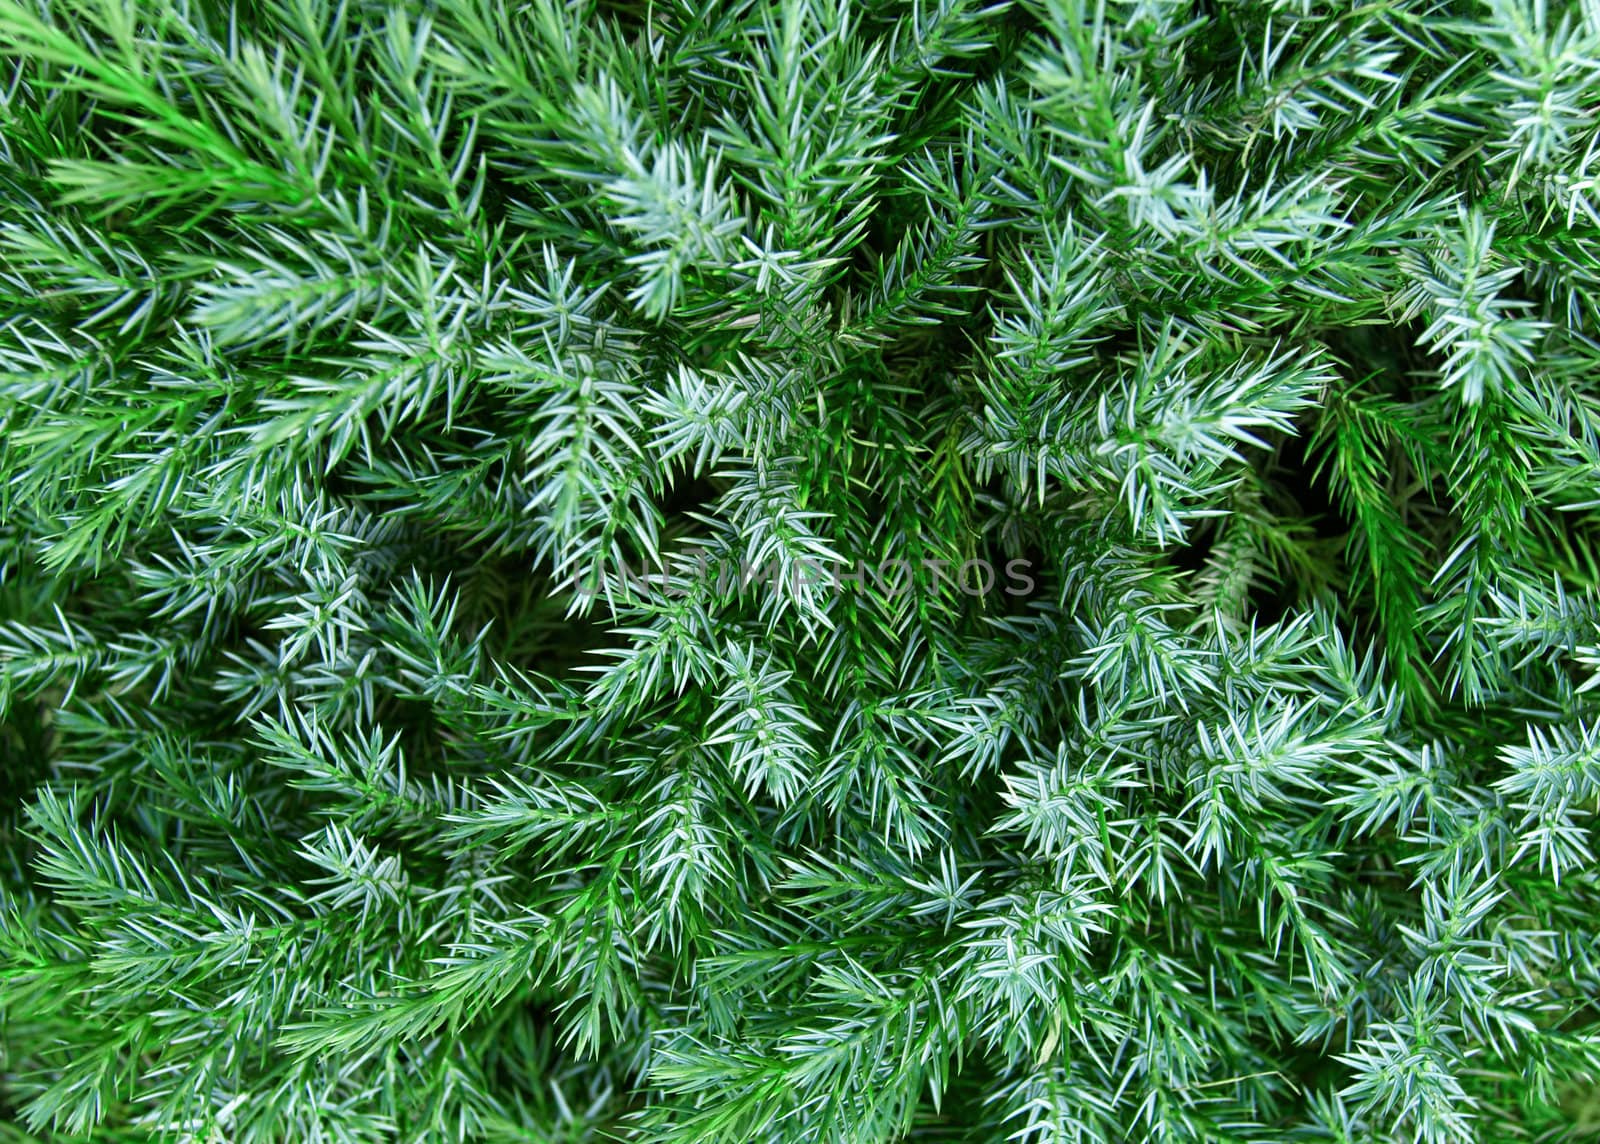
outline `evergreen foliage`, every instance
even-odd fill
[[[1600,1073],[1600,0],[726,0],[0,0],[0,1121],[0,1140],[878,1142],[1553,1142],[1594,1132]]]

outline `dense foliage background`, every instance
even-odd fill
[[[1592,1136],[1600,1065],[1600,875],[1592,832],[1600,802],[1600,342],[1600,2],[1377,2],[666,0],[0,0],[0,1121],[0,1139],[707,1141],[1520,1141]]]

